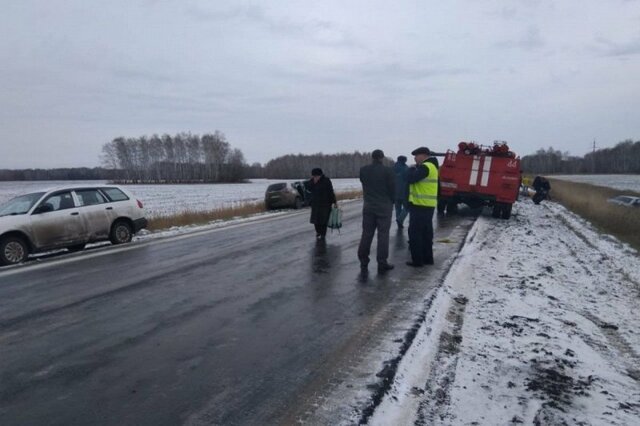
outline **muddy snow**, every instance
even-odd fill
[[[640,264],[638,253],[613,238],[600,234],[587,223],[557,204],[547,203],[537,206],[527,199],[516,204],[512,220],[505,221],[481,215],[467,237],[467,241],[437,294],[411,347],[399,365],[392,388],[375,411],[369,423],[376,425],[404,424],[435,425],[635,425],[640,424],[640,333],[637,329],[640,317]]]

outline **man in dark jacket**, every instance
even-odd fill
[[[396,220],[398,228],[403,228],[404,221],[408,213],[408,174],[407,157],[402,155],[397,157],[397,161],[394,166],[395,180],[395,198],[394,202],[395,206]]]
[[[331,180],[325,176],[320,168],[314,168],[312,171],[312,178],[305,182],[305,186],[311,194],[311,212],[310,223],[314,224],[316,232],[316,240],[323,241],[326,235],[328,222],[332,205],[338,205]]]
[[[385,273],[395,267],[388,263],[389,239],[389,233],[395,196],[395,179],[393,170],[383,165],[384,154],[382,150],[377,149],[372,152],[372,164],[362,167],[360,171],[360,180],[363,186],[364,202],[363,211],[362,234],[358,250],[358,257],[360,261],[362,274],[367,274],[368,268],[370,249],[376,229],[378,234],[377,245],[377,260],[379,273]]]

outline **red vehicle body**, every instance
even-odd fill
[[[484,147],[471,142],[460,142],[457,152],[447,151],[444,161],[439,170],[440,184],[438,212],[456,213],[458,203],[464,203],[473,208],[484,206],[493,207],[493,216],[509,219],[511,215],[512,205],[517,198],[521,181],[520,159],[511,151],[505,142],[495,142],[493,147]]]

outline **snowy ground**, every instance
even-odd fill
[[[636,328],[640,319],[640,261],[638,253],[610,237],[601,235],[588,224],[557,204],[547,203],[537,206],[527,199],[514,206],[514,216],[508,222],[481,215],[468,235],[467,241],[432,304],[425,321],[398,369],[392,389],[375,412],[369,424],[380,425],[497,425],[514,424],[539,425],[640,425],[640,332]]]
[[[280,182],[293,182],[293,180],[278,180],[254,179],[247,183],[235,184],[194,184],[172,185],[126,185],[125,187],[144,203],[148,217],[175,214],[185,210],[194,211],[205,211],[220,208],[229,207],[249,202],[263,201],[266,189],[270,184]],[[64,186],[91,185],[107,183],[106,181],[34,181],[30,182],[0,182],[0,204],[18,195]],[[361,185],[358,179],[332,179],[336,192],[356,190],[361,190]]]
[[[640,192],[640,175],[634,175],[554,175],[550,177],[559,179],[607,187],[622,190],[628,190],[636,192]]]

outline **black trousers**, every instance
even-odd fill
[[[327,230],[327,224],[322,225],[314,224],[316,232],[317,235],[326,236]]]
[[[409,246],[411,254],[412,262],[419,265],[433,263],[433,221],[434,207],[419,207],[410,205],[409,209],[410,215],[408,234],[409,234]]]
[[[391,224],[392,212],[390,210],[388,215],[379,215],[369,212],[363,212],[362,230],[362,234],[358,250],[358,255],[361,265],[368,265],[370,250],[374,235],[377,229],[377,252],[376,257],[378,264],[386,264],[389,251],[389,232]]]

